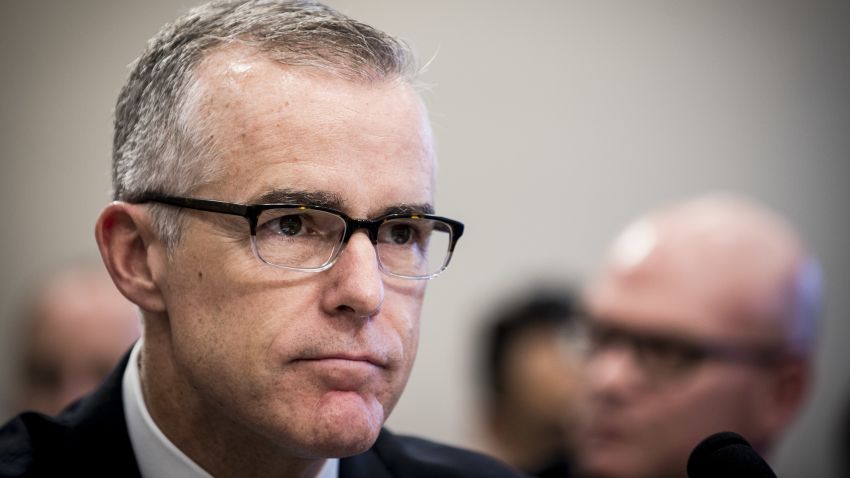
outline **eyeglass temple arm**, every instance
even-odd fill
[[[247,205],[203,199],[187,198],[156,194],[145,194],[133,202],[139,203],[150,202],[156,202],[184,208],[213,212],[242,216],[248,218],[252,215],[251,207]]]

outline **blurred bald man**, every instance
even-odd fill
[[[101,264],[76,263],[53,273],[35,290],[24,313],[23,335],[19,373],[19,391],[15,405],[19,411],[32,410],[54,416],[70,403],[98,386],[140,334],[139,316],[134,305],[120,294]]]
[[[650,213],[627,227],[615,242],[604,265],[586,291],[585,301],[591,325],[591,342],[588,358],[588,411],[579,444],[579,462],[585,476],[597,478],[685,477],[688,455],[701,439],[721,430],[741,433],[759,452],[766,453],[799,411],[809,387],[821,288],[819,268],[792,228],[780,216],[745,198],[718,194],[695,199]]]

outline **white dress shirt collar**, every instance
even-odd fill
[[[175,478],[211,478],[211,475],[188,457],[167,438],[158,427],[148,412],[142,391],[139,369],[139,360],[143,339],[139,339],[133,348],[123,376],[122,387],[124,410],[129,436],[142,478],[170,477]],[[338,478],[339,459],[333,458],[326,461],[316,478]]]

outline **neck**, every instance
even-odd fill
[[[203,398],[180,371],[168,339],[148,332],[146,327],[141,355],[140,368],[142,388],[146,407],[157,426],[170,441],[193,461],[213,476],[220,477],[241,477],[312,478],[317,475],[324,463],[324,459],[307,459],[295,456],[284,446],[237,423],[222,409],[223,405]]]

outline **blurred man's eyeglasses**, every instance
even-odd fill
[[[146,193],[133,203],[155,202],[178,207],[244,217],[249,222],[252,248],[257,258],[271,266],[298,271],[315,272],[326,270],[334,264],[350,238],[357,230],[364,229],[376,249],[380,269],[388,275],[410,279],[431,279],[447,268],[456,244],[464,229],[463,224],[452,219],[426,214],[391,214],[371,220],[353,219],[341,212],[326,207],[296,204],[242,204]]]
[[[694,370],[698,365],[710,361],[729,362],[760,366],[769,366],[777,363],[784,356],[782,347],[774,345],[760,344],[736,344],[682,339],[668,336],[645,334],[589,321],[587,325],[587,356],[591,359],[604,351],[619,347],[628,348],[637,364],[649,375],[656,377],[673,377]]]

